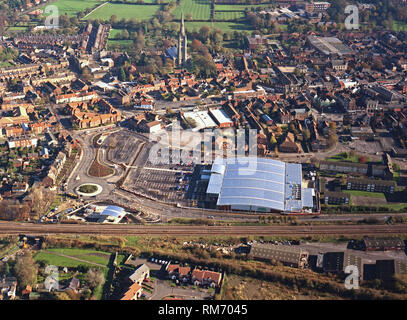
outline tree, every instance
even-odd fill
[[[122,33],[122,39],[127,39],[125,40],[129,39],[130,36],[128,30],[126,29],[124,29]]]
[[[119,70],[118,79],[121,81],[126,81],[126,75],[125,71],[123,67],[122,66]]]
[[[118,17],[116,15],[112,15],[110,19],[110,21],[111,25],[115,25],[118,21]]]
[[[23,255],[18,256],[16,263],[14,267],[14,273],[17,279],[19,288],[23,289],[28,285],[32,286],[36,282],[38,271],[38,267],[29,251],[24,251]]]
[[[93,268],[90,268],[86,274],[85,279],[91,289],[93,289],[100,285],[103,285],[105,281],[105,278],[103,273],[102,270]]]
[[[201,27],[199,33],[202,41],[205,42],[209,39],[210,32],[210,28],[207,26],[205,25]]]

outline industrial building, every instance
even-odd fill
[[[232,127],[234,123],[233,121],[226,112],[222,109],[211,109],[210,108],[209,113],[213,118],[217,124],[220,128]]]
[[[393,279],[391,278],[395,275],[402,274],[407,274],[407,264],[401,261],[392,259],[387,259],[389,260],[376,260],[375,271],[375,276],[377,279],[386,280]]]
[[[361,276],[363,271],[362,266],[362,260],[360,257],[342,251],[340,252],[327,252],[323,254],[323,266],[322,268],[324,272],[327,272],[343,274],[346,267],[352,265],[357,266],[359,272],[359,276]]]
[[[391,250],[396,251],[405,249],[405,244],[403,240],[399,238],[379,239],[364,238],[361,243],[361,249],[365,251],[387,251]]]
[[[255,259],[266,260],[274,260],[282,263],[289,266],[302,268],[307,266],[309,253],[308,252],[298,247],[292,246],[255,243],[251,244],[250,253]]]
[[[308,41],[311,45],[312,46],[320,52],[326,55],[331,55],[335,54],[340,56],[345,55],[352,54],[353,50],[349,47],[346,45],[342,43],[342,41],[335,37],[321,37],[310,35],[312,36],[308,36]]]
[[[251,157],[228,158],[227,159],[217,158],[212,165],[207,191],[208,198],[216,202],[217,209],[226,210],[268,212],[293,213],[312,212],[316,207],[316,195],[314,189],[303,187],[302,174],[302,164],[287,163],[280,161],[271,159]]]
[[[208,111],[197,111],[195,112],[185,112],[183,115],[183,120],[187,123],[192,127],[192,131],[196,131],[195,132],[208,128],[208,129],[217,127],[217,125],[210,115]]]

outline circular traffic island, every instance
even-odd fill
[[[79,186],[75,189],[75,191],[78,195],[90,197],[98,195],[102,192],[103,188],[100,185],[91,183],[87,183]]]

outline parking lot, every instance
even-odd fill
[[[350,149],[362,154],[368,154],[375,155],[378,153],[382,154],[383,150],[382,146],[379,141],[372,141],[358,140],[354,140],[347,145]]]
[[[137,167],[132,168],[125,183],[125,187],[129,190],[142,195],[162,201],[173,203],[180,203],[180,205],[188,205],[188,199],[187,195],[190,187],[190,184],[194,167],[191,162],[186,164],[177,163],[173,164],[152,163],[151,161],[147,160],[144,164]]]
[[[123,163],[130,164],[139,151],[141,146],[143,145],[143,141],[125,131],[120,131],[113,134],[106,138],[103,144],[103,147],[109,149],[107,154],[109,161],[118,164]]]

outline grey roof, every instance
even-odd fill
[[[286,163],[286,168],[285,191],[285,211],[301,211],[303,206],[302,201],[301,189],[302,175],[302,168],[301,164]]]
[[[404,241],[400,238],[392,238],[382,239],[368,238],[364,238],[363,241],[366,247],[397,247],[404,248],[405,246]]]
[[[270,207],[277,210],[284,210],[284,187],[285,175],[284,177],[285,165],[283,162],[270,159],[266,159],[251,157],[245,158],[238,158],[234,161],[227,164],[220,193],[217,204],[220,206],[225,205],[249,205],[261,207]]]
[[[301,164],[286,163],[276,160],[266,158],[248,157],[239,157],[241,158],[216,159],[212,167],[210,179],[207,190],[208,194],[219,194],[217,206],[251,206],[259,208],[270,208],[274,210],[285,211],[289,212],[294,211],[301,211],[303,207],[301,186],[302,178],[302,168]],[[312,201],[312,191],[306,191],[307,197],[307,207]],[[309,196],[311,193],[311,201]]]
[[[368,184],[378,186],[392,186],[396,187],[397,185],[395,181],[389,180],[384,180],[366,179],[359,179],[349,178],[347,181],[347,183],[358,184]]]
[[[142,278],[144,278],[143,274],[147,272],[148,273],[150,269],[149,268],[146,264],[143,264],[137,268],[133,274],[129,276],[129,279],[134,282],[135,282],[141,279]]]
[[[298,247],[292,246],[280,245],[264,244],[256,243],[251,245],[250,253],[256,258],[265,259],[273,259],[281,262],[288,263],[299,263],[302,255],[308,255],[308,252]]]
[[[302,191],[302,206],[305,207],[313,207],[314,203],[313,202],[313,189],[311,188],[303,188]]]

